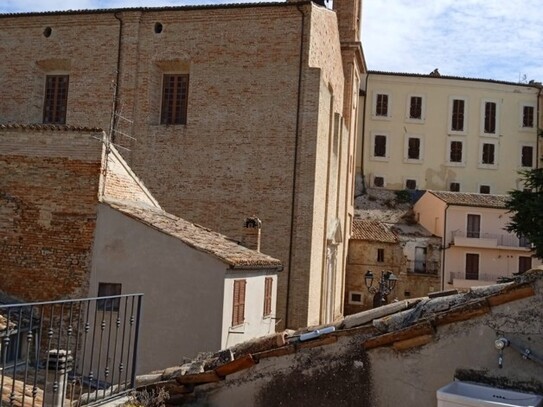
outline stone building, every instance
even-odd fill
[[[540,145],[537,132],[540,125],[541,83],[527,84],[440,75],[436,72],[428,75],[420,74],[369,71],[363,82],[364,94],[361,98],[365,112],[360,112],[362,123],[357,154],[357,170],[363,177],[366,186],[393,189],[458,191],[480,193],[504,194],[513,189],[523,187],[518,171],[539,167]]]
[[[0,123],[54,123],[105,128],[131,167],[167,211],[240,240],[240,221],[255,214],[263,223],[261,250],[280,260],[285,268],[278,281],[278,326],[298,327],[324,322],[342,315],[346,250],[353,210],[354,158],[360,76],[365,69],[360,40],[360,0],[336,0],[333,10],[309,1],[297,2],[55,12],[0,15],[0,85],[4,94],[0,101]]]

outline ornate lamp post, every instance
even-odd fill
[[[390,271],[382,271],[380,277],[376,286],[373,286],[374,276],[372,272],[368,270],[365,275],[365,284],[369,292],[374,295],[373,307],[375,308],[386,304],[387,302],[386,296],[391,293],[395,286],[397,282],[398,278]]]

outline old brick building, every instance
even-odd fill
[[[327,321],[341,315],[347,243],[352,215],[354,159],[359,81],[364,65],[359,39],[360,1],[337,0],[333,11],[312,2],[301,2],[129,9],[0,15],[0,85],[4,94],[0,101],[0,123],[58,123],[108,129],[130,165],[167,211],[240,240],[240,220],[254,214],[262,220],[262,251],[279,259],[286,267],[279,280],[278,317],[282,326],[297,327]],[[47,180],[36,179],[37,186]]]

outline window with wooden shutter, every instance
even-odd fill
[[[66,124],[66,116],[68,95],[69,75],[47,75],[46,78],[43,117],[43,123],[50,124]]]
[[[246,284],[246,280],[234,280],[233,297],[232,325],[233,326],[241,325],[244,322],[245,318],[244,314],[245,304]]]
[[[468,280],[478,280],[479,278],[479,254],[469,253],[466,254],[466,259],[465,278]]]
[[[264,317],[268,316],[272,314],[272,296],[273,282],[273,278],[269,277],[266,277],[265,280],[264,300],[264,304],[263,315]]]

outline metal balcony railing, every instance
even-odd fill
[[[449,283],[452,284],[454,279],[469,280],[479,281],[490,282],[496,283],[501,276],[497,276],[492,274],[485,273],[469,272],[449,272]]]
[[[452,234],[453,239],[457,237],[460,238],[487,239],[495,240],[497,245],[497,246],[512,247],[518,247],[531,248],[531,243],[527,238],[523,237],[518,238],[518,237],[512,234],[499,234],[481,233],[477,231],[468,231],[467,233],[464,231],[453,231]]]
[[[439,272],[439,262],[435,261],[407,261],[407,272],[410,273],[420,274],[433,275],[437,275]]]
[[[26,406],[62,407],[72,405],[93,404],[121,396],[134,389],[137,359],[138,338],[142,301],[142,294],[135,294],[83,299],[20,304],[0,305],[0,387],[2,391],[0,406]]]

